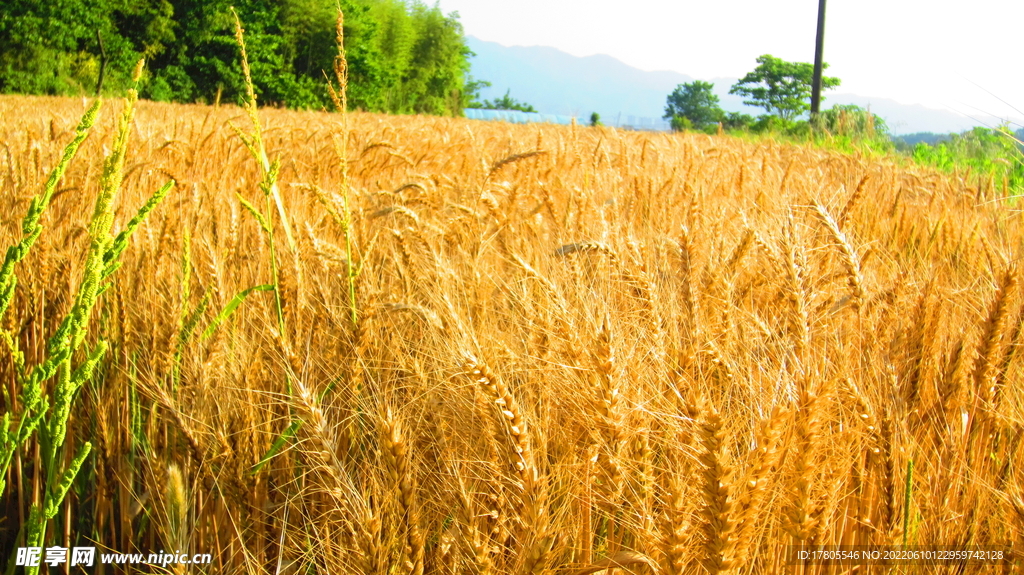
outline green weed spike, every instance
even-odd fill
[[[103,259],[105,267],[100,279],[105,280],[121,265],[117,260],[126,248],[128,242],[140,224],[157,205],[165,198],[176,183],[173,179],[163,185],[138,211],[136,215],[128,222],[126,226],[114,239],[105,253]]]
[[[275,305],[279,331],[282,337],[286,337],[283,309],[279,288],[278,258],[273,230],[271,197],[276,201],[281,215],[282,223],[293,251],[295,247],[277,190],[276,175],[268,159],[262,139],[262,131],[257,108],[255,90],[252,81],[244,38],[244,31],[237,13],[231,8],[235,21],[236,42],[239,47],[247,94],[245,107],[253,126],[252,136],[247,139],[239,132],[244,143],[259,165],[263,177],[259,186],[265,195],[266,213],[261,212],[237,194],[242,204],[257,220],[266,233],[270,256],[272,283],[275,287]]]
[[[76,297],[76,301],[71,311],[69,342],[69,348],[72,353],[78,349],[86,336],[92,310],[99,296],[100,278],[102,271],[102,257],[92,250],[87,260],[85,272]],[[102,240],[94,241],[94,246],[99,250],[103,249]]]
[[[70,341],[69,335],[71,331],[71,315],[69,313],[61,320],[61,324],[47,342],[47,354],[52,356],[58,354],[62,348],[67,346]]]
[[[112,204],[122,184],[124,175],[124,165],[130,133],[131,124],[134,117],[135,107],[138,97],[137,92],[132,88],[125,99],[124,109],[120,118],[112,152],[105,162],[102,178],[103,185],[97,199],[89,229],[90,234],[94,242],[106,243],[110,241],[109,235],[113,222]]]
[[[248,288],[236,294],[208,326],[201,336],[201,340],[205,341],[213,335],[219,325],[229,317],[253,291],[274,291],[274,285],[264,284]]]
[[[73,460],[69,463],[68,467],[63,473],[60,481],[51,491],[48,495],[44,514],[47,519],[55,518],[60,509],[60,505],[64,500],[85,460],[91,451],[92,446],[90,442],[84,442]]]
[[[3,317],[10,304],[13,300],[14,293],[17,282],[17,278],[13,274],[13,264],[12,262],[11,267],[12,274],[11,272],[5,284],[0,284],[0,317]],[[14,262],[13,258],[11,261]]]
[[[73,373],[71,379],[72,392],[77,392],[92,376],[95,369],[105,354],[108,348],[108,344],[104,341],[100,340],[85,362],[78,366]]]
[[[53,394],[53,408],[50,415],[47,428],[49,440],[49,448],[44,454],[44,459],[49,469],[57,464],[57,454],[64,442],[74,393],[72,382],[70,360],[61,364]]]
[[[272,233],[270,227],[266,219],[261,212],[260,212],[249,202],[239,194],[236,195],[243,207],[256,219],[262,230],[268,234]]]
[[[7,330],[0,330],[0,339],[3,339],[4,343],[7,347],[14,363],[19,380],[23,380],[25,375],[25,369],[24,352],[21,351],[17,341]],[[6,397],[7,390],[3,389]]]
[[[259,153],[252,139],[245,135],[243,131],[235,125],[231,124],[232,129],[242,142],[245,147],[253,158],[258,161],[260,160]]]
[[[119,257],[133,231],[170,189],[170,183],[159,190],[129,223],[127,229],[115,238],[111,234],[113,223],[113,204],[124,180],[124,166],[137,94],[136,90],[129,90],[119,121],[112,152],[105,160],[100,190],[88,228],[90,243],[85,262],[85,269],[70,310],[48,342],[48,356],[33,369],[23,386],[24,410],[21,416],[19,438],[24,442],[37,427],[41,429],[38,438],[43,454],[42,468],[45,479],[42,502],[37,501],[32,510],[27,528],[29,546],[42,546],[46,536],[46,522],[58,514],[63,502],[91,448],[91,443],[82,444],[75,457],[62,472],[63,449],[74,398],[85,383],[89,381],[108,348],[104,341],[98,342],[82,363],[72,371],[72,355],[84,343],[98,298],[109,285],[105,280],[116,270]],[[53,407],[47,418],[47,398],[42,393],[43,383],[55,374],[58,380],[53,384]],[[38,573],[38,568],[29,567],[28,573]],[[136,82],[141,68],[141,62],[135,73]]]
[[[10,427],[10,413],[4,413],[2,420],[0,420],[0,462],[5,462],[9,460],[18,444],[13,440],[17,439],[11,436]],[[0,494],[4,493],[6,485],[5,480],[6,473],[0,475]]]
[[[60,161],[50,175],[42,193],[33,199],[28,212],[23,222],[22,229],[24,235],[31,235],[31,231],[37,228],[41,217],[56,190],[58,184],[62,178],[81,145],[87,137],[97,118],[103,102],[97,98],[84,115],[77,126],[74,139],[65,147]]]
[[[38,410],[34,412],[26,410],[22,415],[19,424],[19,429],[10,430],[10,414],[5,412],[3,426],[4,430],[3,437],[0,441],[0,494],[3,494],[6,485],[4,479],[14,454],[20,445],[24,444],[27,440],[38,427],[45,415],[48,405],[46,399],[42,397],[37,406]]]
[[[50,174],[42,192],[32,199],[27,213],[22,223],[22,239],[18,244],[8,247],[4,261],[0,268],[0,317],[2,317],[12,301],[16,279],[13,273],[14,266],[25,258],[29,250],[41,234],[42,230],[40,220],[68,167],[95,123],[101,106],[101,100],[96,100],[83,117],[76,129],[76,134],[72,141],[65,147],[60,160]]]
[[[41,396],[41,387],[42,383],[55,375],[60,365],[69,358],[71,353],[69,346],[66,342],[54,351],[48,352],[48,356],[42,363],[35,366],[23,387],[21,399],[24,408],[29,410],[34,409],[35,404]]]
[[[28,527],[26,539],[26,547],[42,547],[43,539],[46,525],[42,510],[37,506],[33,505],[30,510],[28,521]],[[38,567],[30,567],[26,567],[25,573],[30,574],[34,574],[38,572]]]
[[[92,310],[99,297],[105,264],[105,256],[113,240],[109,235],[113,224],[113,202],[122,184],[124,175],[124,165],[137,96],[137,92],[133,89],[128,91],[120,118],[113,148],[104,165],[101,190],[97,198],[89,229],[91,240],[84,273],[67,326],[71,352],[75,351],[84,340]]]
[[[246,97],[245,108],[253,126],[253,133],[248,142],[243,136],[243,141],[259,164],[264,176],[261,188],[268,197],[273,199],[280,217],[283,230],[290,249],[295,252],[296,246],[290,224],[286,216],[277,181],[277,173],[279,169],[279,161],[270,162],[262,137],[262,128],[259,118],[255,90],[251,75],[244,39],[244,32],[236,10],[230,8],[236,23],[236,42],[239,46],[246,89]]]
[[[45,418],[46,413],[49,407],[49,400],[43,396],[37,405],[34,415],[24,420],[21,432],[17,438],[17,444],[24,443],[35,431],[42,423]]]
[[[334,141],[341,172],[341,194],[343,202],[343,213],[340,218],[335,215],[335,219],[340,221],[345,240],[346,266],[351,327],[354,331],[359,326],[359,314],[356,287],[356,282],[359,272],[355,270],[354,253],[354,243],[352,235],[352,213],[350,199],[350,193],[348,151],[349,123],[347,107],[348,65],[345,49],[344,30],[344,15],[339,4],[337,4],[336,41],[337,54],[334,60],[334,73],[339,86],[336,91],[328,81],[329,90],[336,108],[341,117],[342,135]],[[327,207],[327,202],[322,197],[322,202]]]

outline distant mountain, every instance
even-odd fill
[[[492,86],[482,91],[481,98],[496,99],[509,91],[515,99],[529,103],[543,113],[573,115],[585,121],[596,110],[607,125],[666,129],[668,124],[662,119],[666,97],[680,84],[694,81],[693,77],[670,71],[650,72],[636,69],[608,55],[576,57],[551,47],[509,47],[467,36],[467,44],[476,55],[471,60],[473,78],[491,82]],[[995,125],[999,121],[994,118],[969,118],[949,111],[899,103],[893,100],[847,94],[825,93],[824,108],[836,104],[854,104],[868,108],[885,119],[891,131],[896,134],[923,132],[959,132],[981,124]],[[736,82],[736,78],[711,78],[724,109],[758,115],[763,110],[744,106],[741,97],[728,94],[729,87]]]
[[[638,118],[646,118],[652,123],[662,117],[666,97],[678,84],[693,81],[692,77],[674,72],[647,72],[629,66],[609,56],[576,57],[551,47],[506,47],[499,44],[480,40],[470,36],[467,43],[476,55],[471,60],[473,78],[492,82],[492,87],[482,92],[482,98],[493,99],[511,89],[511,96],[532,105],[542,113],[573,115],[585,120],[593,112],[599,112],[603,122],[610,125],[625,124],[629,116],[634,117],[628,123],[636,123]]]

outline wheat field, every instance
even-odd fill
[[[70,402],[66,440],[53,460],[73,463],[78,444],[92,446],[66,496],[45,523],[45,545],[90,545],[126,553],[162,550],[212,554],[210,566],[134,567],[142,573],[788,573],[893,572],[882,568],[785,564],[789,545],[1024,545],[1024,486],[1020,469],[1023,300],[1020,292],[1021,213],[1000,200],[1001,190],[883,159],[852,156],[763,140],[353,113],[348,115],[259,110],[269,164],[255,162],[238,133],[252,129],[245,109],[140,103],[131,129],[111,228],[117,232],[165,181],[176,183],[131,236],[107,289],[98,294],[83,345],[107,350]],[[35,245],[14,270],[18,282],[2,326],[28,366],[45,362],[49,340],[74,306],[93,232],[90,223],[123,103],[110,101],[53,194]],[[90,103],[75,99],[2,97],[0,106],[0,249],[22,240],[21,222]],[[0,556],[24,545],[25,525],[50,484],[43,469],[52,439],[40,431],[13,450],[0,506]],[[4,416],[17,422],[25,409],[22,370],[7,344],[0,355]],[[895,572],[992,572],[991,566],[917,566]]]

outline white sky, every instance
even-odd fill
[[[438,0],[444,13],[458,11],[467,35],[509,46],[548,45],[577,56],[607,54],[642,70],[671,70],[698,78],[739,77],[756,67],[755,57],[766,53],[791,61],[813,62],[818,0],[500,0]],[[1024,118],[1024,47],[1019,30],[1024,22],[1024,0],[832,0],[828,2],[825,41],[826,74],[839,77],[843,82],[836,92],[894,99],[902,103],[949,109],[966,115]]]

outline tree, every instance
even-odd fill
[[[0,4],[0,93],[77,95],[97,92],[119,93],[129,86],[136,61],[145,56],[146,67],[139,85],[141,98],[181,102],[237,101],[245,92],[235,40],[235,18],[230,9],[233,5],[243,26],[254,87],[261,104],[315,109],[330,106],[324,75],[334,68],[337,9],[344,11],[344,38],[348,69],[348,103],[351,108],[382,112],[458,115],[480,85],[467,85],[470,53],[457,13],[446,14],[417,0],[74,0],[3,0]]]
[[[465,43],[464,31],[456,13],[445,16],[436,3],[432,8],[416,1],[410,7],[415,40],[412,44],[408,68],[402,83],[402,97],[405,109],[415,113],[442,115],[460,115],[465,89],[465,79],[470,70],[469,58],[472,53]]]
[[[835,135],[858,137],[878,137],[888,140],[889,134],[887,125],[881,117],[856,105],[844,105],[836,104],[831,109],[820,111],[817,125],[828,133]]]
[[[600,119],[599,113],[595,111],[591,114],[590,119],[589,125],[592,127],[598,127],[603,125]]]
[[[755,122],[755,118],[747,114],[739,112],[727,112],[722,120],[724,128],[728,130],[748,130]]]
[[[101,0],[90,2],[37,2],[30,0],[7,0],[0,8],[0,92],[56,95],[94,93],[101,65],[101,40],[115,70],[108,71],[110,85],[129,78],[135,62],[143,54],[134,52],[132,38],[123,35],[117,25],[122,16],[142,9],[145,2],[133,3],[131,9],[113,1]],[[149,27],[130,30],[140,43],[156,47],[157,40],[148,38]]]
[[[470,74],[466,81],[463,93],[463,100],[462,104],[463,108],[479,109],[484,107],[483,103],[480,99],[480,93],[484,88],[488,88],[492,86],[491,82],[484,80],[476,80]]]
[[[747,97],[745,104],[764,108],[768,112],[788,122],[793,120],[809,110],[814,69],[812,64],[787,62],[767,54],[757,58],[758,66],[731,87],[730,93]],[[830,89],[840,86],[840,81],[837,77],[822,77],[822,89]],[[823,69],[827,68],[828,64],[823,64]]]
[[[724,113],[719,106],[719,97],[712,92],[714,84],[698,80],[691,83],[680,84],[667,98],[664,118],[671,120],[674,131],[680,131],[688,125],[703,130],[717,123],[723,119]],[[688,122],[681,121],[684,117]]]
[[[471,106],[485,109],[498,110],[511,110],[532,113],[538,112],[533,106],[527,103],[518,101],[511,97],[509,88],[505,95],[492,101],[490,100],[485,100],[481,103]]]

